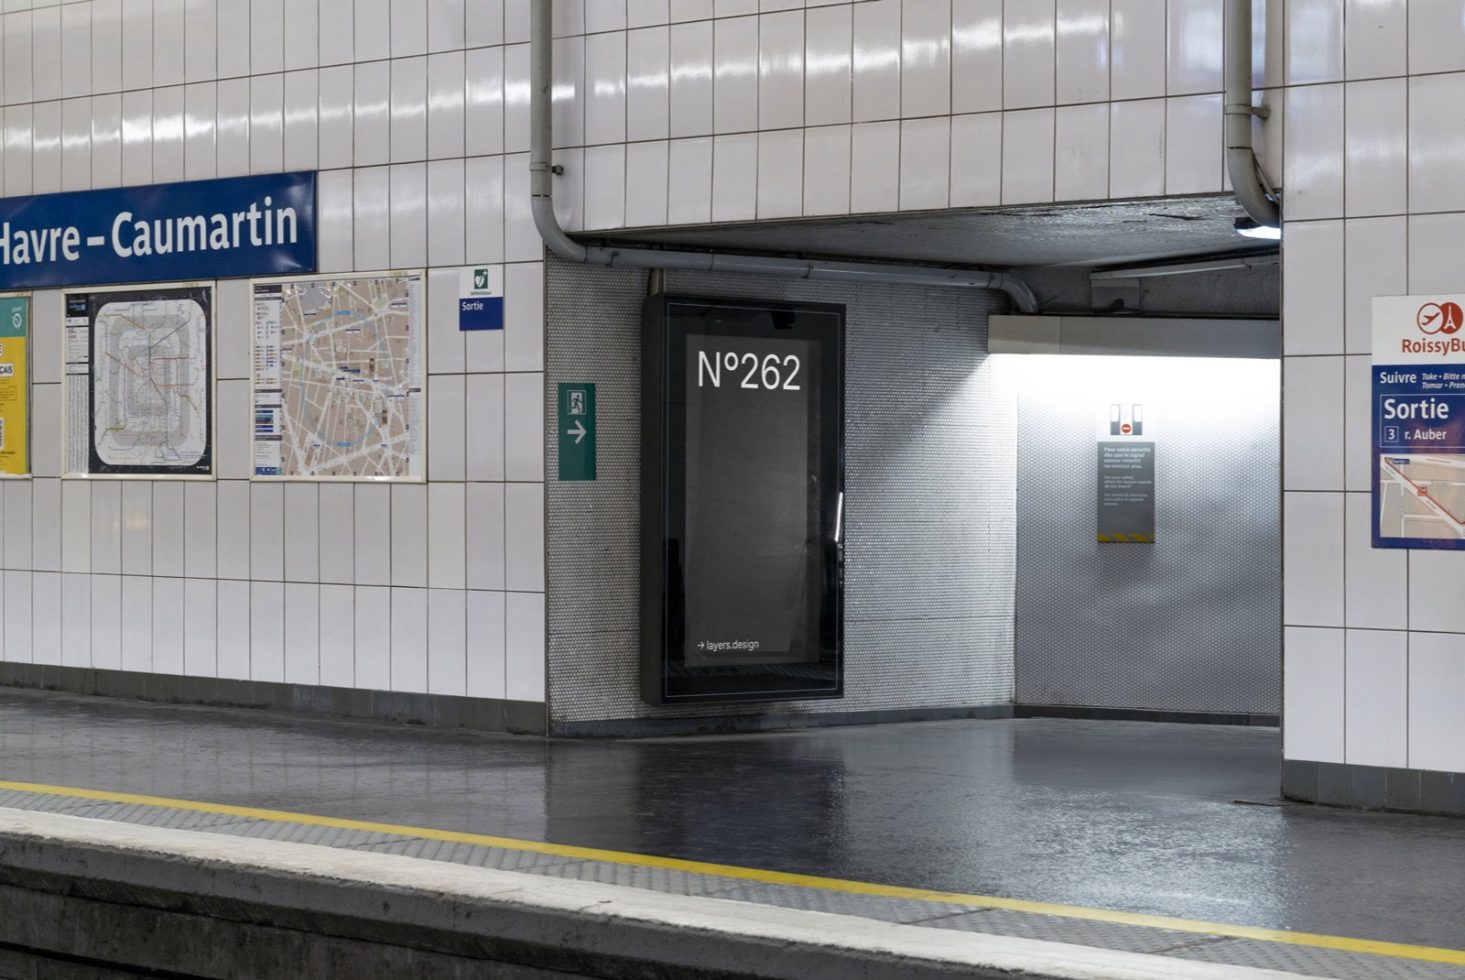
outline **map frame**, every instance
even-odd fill
[[[248,280],[249,295],[250,411],[252,420],[249,441],[249,480],[259,482],[424,484],[428,482],[427,322],[429,278],[425,267],[357,272],[320,272],[300,275],[259,277]],[[258,430],[261,408],[260,330],[256,318],[261,290],[298,283],[320,282],[333,284],[381,280],[385,279],[416,279],[418,302],[412,335],[415,358],[409,390],[417,398],[413,414],[418,426],[414,452],[409,455],[409,473],[399,475],[279,473],[261,473],[256,449],[261,441]]]
[[[62,400],[63,452],[63,477],[69,479],[119,479],[212,481],[217,478],[218,431],[216,358],[218,297],[216,280],[184,281],[110,285],[62,290],[63,351],[67,351],[71,329],[78,329],[71,316],[73,300],[86,301],[86,341],[88,372],[84,375],[74,372],[69,353],[63,353],[63,396]],[[201,304],[205,318],[205,445],[198,462],[187,466],[142,466],[104,463],[97,450],[94,428],[96,415],[95,332],[97,315],[108,303],[152,299],[191,299]],[[83,425],[74,420],[69,390],[72,377],[86,377],[89,414]],[[84,429],[86,469],[79,469],[70,464],[78,454],[73,441],[81,437]]]

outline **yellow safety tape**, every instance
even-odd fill
[[[0,780],[0,790],[149,806],[274,822],[372,832],[705,875],[864,896],[978,906],[1071,919],[1143,927],[1421,961],[1465,966],[1465,950],[1300,932],[1010,898],[887,885],[487,835],[161,797],[130,793]]]

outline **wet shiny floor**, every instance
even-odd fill
[[[94,788],[540,840],[806,874],[1465,949],[1465,820],[1237,804],[1276,796],[1279,741],[1276,730],[1067,720],[962,721],[732,736],[609,742],[562,742],[16,692],[0,692],[0,779]]]

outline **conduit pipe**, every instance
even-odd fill
[[[1237,202],[1258,225],[1280,229],[1280,209],[1277,201],[1264,185],[1253,146],[1252,117],[1260,112],[1252,106],[1252,0],[1225,0],[1224,43],[1225,52],[1224,73],[1225,152],[1227,169]]]
[[[779,256],[614,247],[585,246],[571,239],[559,224],[553,205],[552,114],[553,82],[551,0],[531,0],[530,97],[530,174],[531,214],[544,243],[555,255],[567,261],[607,267],[716,272],[734,272],[827,281],[951,286],[1001,291],[1010,297],[1018,312],[1038,313],[1038,305],[1032,290],[1014,275],[977,270],[911,265],[797,259]]]

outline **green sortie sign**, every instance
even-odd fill
[[[596,386],[592,383],[559,383],[558,388],[558,478],[562,481],[592,481],[596,479]]]

